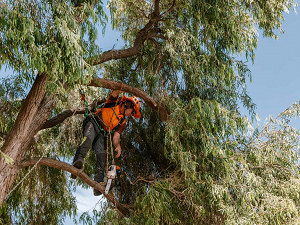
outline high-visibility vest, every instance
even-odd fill
[[[115,106],[111,106],[113,105],[110,103],[107,104],[103,106],[105,107],[100,108],[95,114],[99,116],[100,122],[100,123],[105,130],[105,131],[109,132],[110,131],[111,132],[120,125],[124,122],[126,122],[124,115],[123,116],[120,112],[121,105],[120,103]]]

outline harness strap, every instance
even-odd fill
[[[113,132],[118,128],[119,128],[124,121],[125,121],[125,117],[124,117],[120,119],[119,118],[115,112],[113,107],[115,107],[119,105],[120,103],[121,105],[121,101],[116,102],[107,103],[101,108],[111,108],[113,111],[115,115],[119,122],[117,126],[113,128],[111,132]],[[109,128],[104,122],[101,118],[102,118],[102,111],[101,111],[98,118],[99,118],[99,121],[100,119],[102,123]]]
[[[115,102],[105,103],[107,104],[103,103],[102,106],[101,104],[99,108],[111,108],[116,106],[122,103],[121,101],[117,101],[119,102]]]
[[[98,123],[95,117],[90,115],[88,115],[83,122],[83,131],[84,129],[84,128],[88,122],[91,122],[95,128],[97,127],[103,134],[105,137],[107,134],[107,133],[104,128],[100,125]]]

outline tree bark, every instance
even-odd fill
[[[93,188],[97,189],[98,190],[99,190],[103,195],[105,190],[105,186],[100,185],[98,182],[94,181],[86,174],[80,170],[71,165],[68,164],[64,162],[53,159],[47,158],[42,158],[40,161],[40,158],[31,158],[33,159],[28,159],[24,160],[20,163],[18,163],[18,167],[21,168],[34,165],[38,162],[39,165],[44,165],[63,170],[71,173],[79,177],[87,184]],[[115,205],[115,206],[118,210],[123,216],[128,216],[129,214],[129,208],[133,208],[130,206],[128,206],[120,203],[116,201],[112,195],[108,194],[109,195],[104,195],[107,199],[109,201]]]
[[[16,120],[11,130],[7,136],[6,140],[1,150],[3,152],[7,155],[14,160],[14,162],[22,160],[26,151],[30,145],[33,137],[40,130],[42,126],[49,117],[54,106],[53,96],[48,98],[45,97],[46,92],[45,85],[48,79],[46,73],[41,73],[43,74],[38,74],[34,83],[21,108]],[[7,164],[2,156],[0,159],[0,181],[1,185],[0,194],[0,206],[1,206],[17,175],[19,168],[14,164]]]
[[[48,79],[46,73],[42,73],[37,75],[36,79],[22,106],[15,122],[10,132],[6,136],[4,145],[0,150],[14,160],[14,162],[19,162],[23,160],[27,149],[28,149],[34,136],[39,130],[48,128],[60,123],[66,118],[72,115],[75,111],[66,111],[59,116],[47,121],[50,116],[55,104],[52,96],[46,98],[46,93],[45,86]],[[114,50],[105,52],[101,55],[90,60],[92,65],[97,65],[110,60],[115,59],[126,58],[138,54],[145,40],[154,37],[162,38],[153,27],[156,22],[160,19],[159,4],[159,0],[155,0],[155,12],[144,28],[139,31],[134,42],[134,46],[128,49],[120,50]],[[163,103],[158,104],[144,92],[140,89],[132,87],[128,85],[124,85],[118,82],[102,80],[99,78],[98,82],[91,83],[91,85],[99,87],[99,80],[103,88],[120,89],[123,87],[123,91],[133,94],[144,99],[145,103],[153,109],[159,112],[163,120],[167,120],[169,113],[167,106]],[[4,157],[0,157],[0,181],[1,185],[0,192],[0,208],[5,200],[8,192],[10,190],[20,168],[16,163],[10,164],[6,163]],[[89,185],[103,192],[103,187],[87,178],[85,174],[78,172],[76,175],[82,178]],[[118,203],[116,206],[123,215],[128,215],[129,210],[124,206]],[[83,21],[79,12],[76,17],[79,24]],[[75,168],[69,165],[66,170],[74,170]],[[106,196],[109,201],[113,202],[112,196]],[[48,165],[55,167],[58,163],[50,164]],[[39,163],[46,163],[46,160],[43,160]],[[79,114],[81,110],[83,109],[78,109]],[[34,163],[33,159],[30,163]]]
[[[52,118],[46,121],[46,123],[42,126],[41,130],[51,128],[61,123],[66,119],[74,115],[80,114],[84,114],[86,110],[86,107],[79,107],[75,108],[66,110]],[[88,106],[89,110],[93,111],[96,107],[96,106],[101,104],[105,102],[108,99],[104,97],[105,98],[100,98],[96,99],[90,104]]]

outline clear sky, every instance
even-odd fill
[[[251,62],[248,63],[249,68],[252,72],[252,83],[248,82],[248,91],[250,96],[257,105],[257,112],[261,118],[261,123],[270,115],[276,116],[294,102],[300,99],[300,15],[295,14],[293,11],[286,15],[286,20],[281,27],[285,30],[285,34],[279,34],[279,40],[275,40],[268,38],[263,38],[261,31],[260,33],[258,47],[256,51],[256,58],[253,66]],[[94,197],[91,189],[86,190],[79,188],[75,195],[77,196],[79,215],[83,212],[92,208],[98,201],[101,197]],[[122,42],[117,32],[113,32],[109,24],[104,38],[99,30],[99,46],[105,50],[110,50],[115,44],[115,49],[121,48]],[[2,68],[0,71],[0,78],[9,75],[11,71],[6,71]],[[296,128],[300,129],[300,119],[296,119],[293,124]],[[74,224],[68,219],[65,224]],[[246,110],[240,110],[245,114]],[[76,146],[73,147],[75,152]]]
[[[293,11],[285,17],[285,21],[281,27],[285,30],[285,34],[279,34],[279,40],[276,40],[268,38],[263,38],[261,31],[260,33],[254,66],[250,61],[248,65],[252,73],[252,83],[248,82],[248,91],[251,98],[257,106],[256,112],[259,114],[262,123],[270,114],[275,117],[295,101],[300,100],[300,15],[296,14]],[[293,125],[299,129],[300,129],[300,119],[293,121]]]

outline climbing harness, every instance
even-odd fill
[[[125,120],[125,117],[124,117],[120,119],[113,108],[122,103],[122,101],[110,102],[111,103],[104,102],[106,103],[101,104],[98,111],[100,110],[99,116],[95,117],[94,113],[91,112],[88,106],[88,103],[85,98],[85,92],[79,88],[79,92],[81,96],[81,100],[83,100],[85,104],[86,110],[85,109],[86,124],[89,120],[89,118],[90,118],[94,121],[96,125],[102,133],[103,133],[106,137],[108,132],[99,124],[99,122],[106,127],[107,127],[108,131],[110,128],[110,124],[109,125],[106,125],[102,119],[102,110],[106,108],[111,108],[116,117],[118,121],[118,125],[113,128],[110,132],[113,132],[120,127]],[[113,117],[111,117],[111,121],[109,122],[111,123]]]
[[[103,126],[100,126],[97,120],[94,115],[90,110],[88,106],[88,103],[85,98],[85,92],[79,88],[79,91],[81,99],[82,100],[84,101],[86,109],[85,112],[85,117],[87,118],[91,117],[96,124],[99,129],[99,130],[103,132],[104,136],[106,136],[106,131],[101,127]]]
[[[140,103],[136,97],[132,97],[128,98],[124,95],[119,101],[120,95],[115,102],[106,102],[101,105],[96,113],[97,119],[95,118],[94,113],[91,112],[88,106],[88,104],[85,98],[85,93],[79,89],[81,97],[85,104],[86,109],[85,114],[86,118],[90,118],[90,121],[95,123],[99,129],[104,135],[107,139],[106,153],[107,157],[106,172],[106,183],[105,190],[104,194],[107,195],[113,187],[113,181],[117,186],[120,181],[121,175],[121,171],[120,167],[115,164],[114,153],[114,149],[112,145],[112,140],[111,133],[115,131],[125,120],[125,111],[123,117],[119,117],[119,108],[115,107],[127,100],[132,101],[131,105],[127,104],[124,105],[125,109],[129,108],[133,108],[132,116],[136,118],[140,118],[141,116],[140,111],[139,113]],[[112,191],[112,195],[114,199],[115,210],[117,223],[118,223],[117,204],[116,198],[113,189]],[[108,161],[109,163],[108,157],[109,143],[110,142],[111,153],[112,163],[108,168]],[[112,112],[104,111],[105,108],[111,108]],[[118,121],[114,120],[112,124],[112,122],[114,115]],[[122,91],[123,84],[122,82],[121,91]],[[126,173],[125,174],[130,180],[130,179]],[[115,110],[115,109],[117,109],[117,114]],[[108,120],[110,116],[110,121]],[[104,112],[104,116],[103,118],[103,113]]]
[[[107,148],[106,146],[107,154],[106,179],[107,181],[104,194],[107,195],[112,188],[113,181],[115,184],[119,184],[121,176],[121,169],[119,166],[115,165],[114,154],[114,150],[112,144],[112,142],[111,133],[115,131],[125,120],[125,115],[121,118],[120,119],[115,111],[115,107],[123,102],[119,100],[119,95],[116,102],[103,103],[99,108],[100,112],[98,117],[101,122],[101,124],[100,126],[98,122],[94,115],[90,110],[88,107],[88,104],[85,98],[85,94],[80,88],[79,90],[81,97],[81,101],[82,99],[85,103],[86,109],[85,114],[86,118],[90,118],[94,120],[100,131],[102,131],[104,135],[104,138],[106,135],[107,139]],[[113,112],[118,121],[118,125],[116,126],[111,130],[110,127],[112,122],[113,116],[111,116],[110,121],[108,125],[101,119],[102,117],[102,110],[105,108],[110,108]],[[110,143],[112,161],[112,165],[108,168],[108,157],[109,141]],[[112,193],[114,200],[116,219],[118,222],[116,198],[114,193],[112,190]],[[102,126],[101,125],[105,125],[107,129],[107,132]],[[123,82],[122,85],[123,87]],[[122,91],[122,86],[121,89]]]
[[[102,104],[99,108],[100,109],[99,120],[101,120],[102,114],[102,109],[105,108],[111,108],[115,116],[118,120],[118,125],[111,130],[110,129],[110,125],[112,121],[113,115],[111,118],[108,126],[102,120],[102,124],[104,124],[108,128],[108,132],[100,125],[94,115],[90,110],[88,106],[88,102],[86,100],[85,96],[85,92],[79,88],[79,92],[82,100],[84,101],[85,105],[86,108],[85,113],[86,118],[91,118],[96,124],[100,131],[102,131],[107,138],[107,152],[108,150],[108,142],[110,142],[111,146],[112,164],[108,169],[108,162],[107,165],[107,172],[106,170],[107,178],[107,182],[105,190],[105,195],[107,195],[112,187],[112,182],[115,181],[121,177],[121,171],[120,167],[115,165],[113,150],[113,148],[111,138],[111,132],[112,132],[118,128],[124,121],[125,120],[125,116],[122,118],[120,120],[113,108],[122,103],[122,101],[118,101],[119,99],[115,102],[106,103],[106,102]],[[108,161],[108,152],[107,154],[107,163]],[[95,138],[98,138],[99,134],[98,136]],[[86,122],[89,121],[88,119]]]

